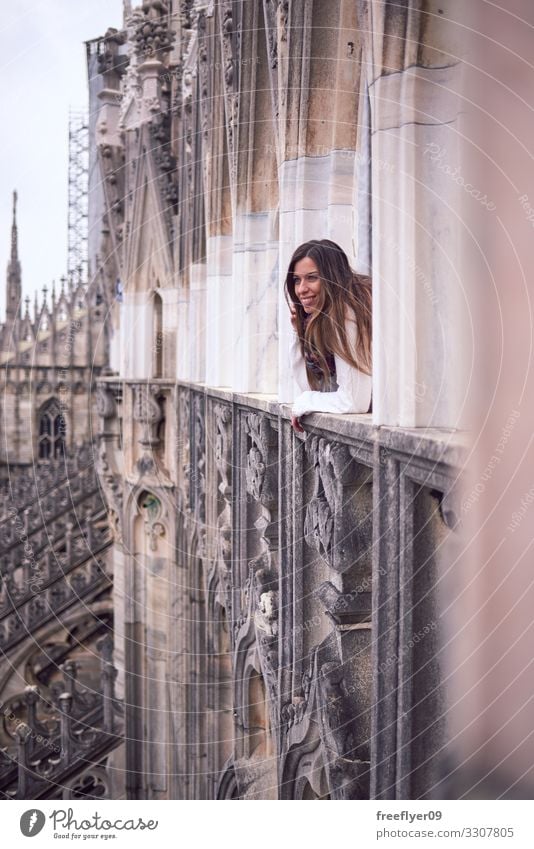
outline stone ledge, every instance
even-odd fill
[[[469,454],[471,439],[468,432],[442,428],[408,428],[373,424],[372,414],[349,414],[309,413],[304,418],[306,433],[335,434],[346,438],[357,439],[379,444],[381,448],[396,453],[415,457],[460,468],[464,465]],[[257,410],[287,420],[291,419],[291,404],[278,402],[276,395],[237,392],[225,387],[216,387],[201,383],[161,378],[124,379],[117,376],[100,377],[97,382],[108,385],[122,383],[129,385],[147,383],[171,389],[185,388],[228,403]]]

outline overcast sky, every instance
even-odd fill
[[[0,143],[0,319],[4,319],[5,289],[5,272],[10,252],[12,189],[18,190],[19,254],[22,266],[23,295],[30,294],[57,279],[66,271],[67,219],[68,119],[69,108],[87,108],[87,80],[84,41],[103,35],[109,26],[120,27],[122,22],[122,0],[20,0],[10,3],[3,1],[0,27],[1,108],[2,128]]]

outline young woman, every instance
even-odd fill
[[[370,412],[372,386],[371,371],[371,284],[369,279],[354,272],[350,267],[346,254],[338,245],[328,239],[307,241],[295,251],[290,262],[285,283],[286,296],[291,312],[292,325],[295,332],[290,353],[293,372],[301,392],[294,402],[292,409],[292,425],[296,431],[303,432],[300,418],[308,412],[355,413]]]

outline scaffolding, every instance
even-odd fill
[[[85,112],[71,110],[69,114],[69,155],[68,178],[68,244],[67,269],[69,279],[73,282],[80,280],[86,283],[88,272],[88,120]]]

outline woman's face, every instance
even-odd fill
[[[296,297],[300,302],[305,312],[309,314],[313,313],[318,307],[320,300],[320,296],[322,289],[322,284],[318,269],[313,259],[306,257],[297,262],[294,267],[293,278]]]

